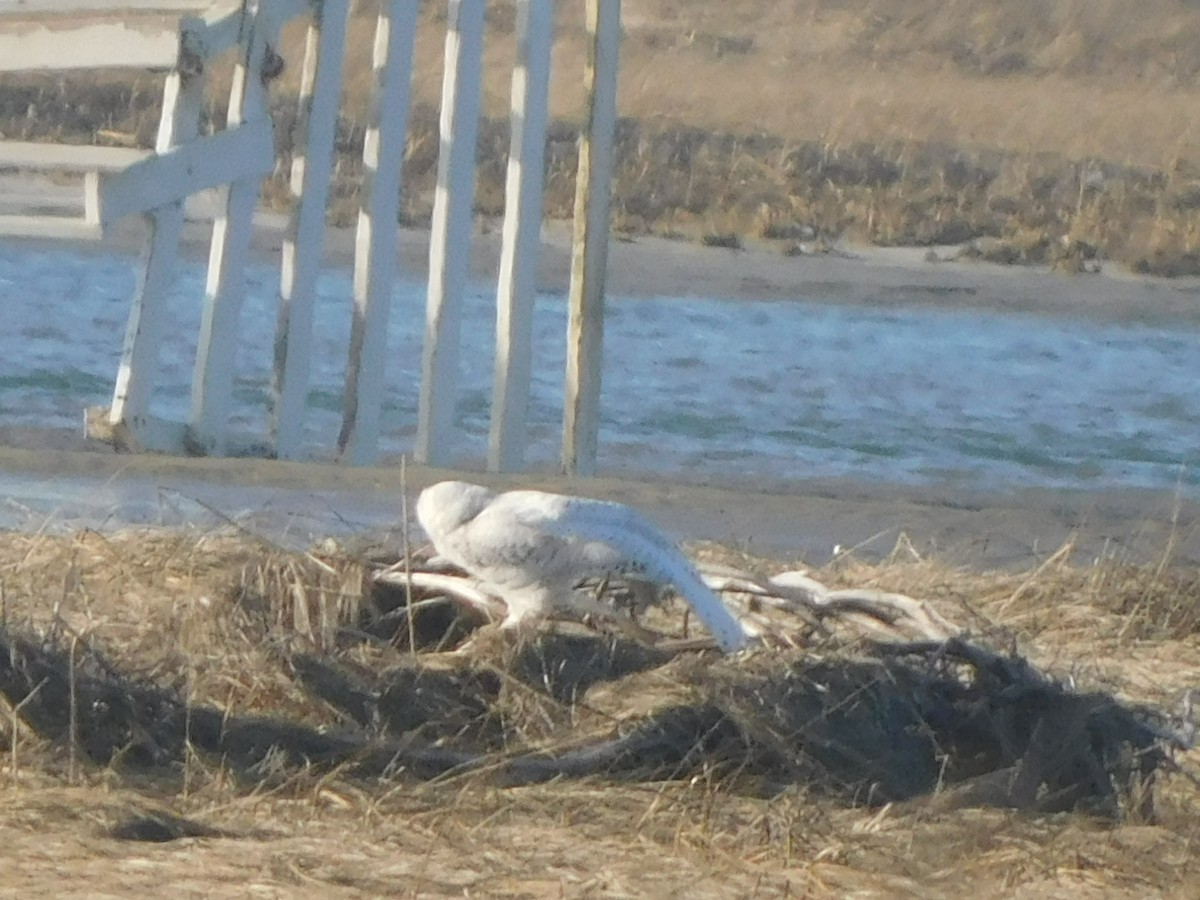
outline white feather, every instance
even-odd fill
[[[440,554],[471,573],[503,597],[510,610],[504,624],[509,627],[529,617],[549,615],[555,608],[572,608],[575,585],[585,578],[619,575],[671,586],[690,604],[726,653],[746,646],[751,636],[718,597],[707,586],[684,555],[653,523],[631,508],[621,504],[527,490],[498,494],[478,485],[454,481],[437,483],[422,492],[416,505],[417,518]]]

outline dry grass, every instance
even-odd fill
[[[131,766],[134,749],[104,763],[89,757],[89,737],[41,736],[7,709],[0,716],[0,785],[7,811],[0,835],[8,849],[5,889],[19,895],[180,891],[217,896],[353,895],[658,896],[686,887],[692,896],[958,896],[968,881],[977,896],[1188,896],[1193,881],[1196,788],[1181,776],[1158,781],[1153,824],[1130,812],[1124,825],[1078,813],[1039,814],[962,806],[952,792],[863,808],[813,785],[773,786],[703,761],[681,779],[636,780],[599,776],[504,788],[485,770],[427,778],[364,776],[359,756],[331,768],[261,753],[255,768],[202,749],[201,709],[216,709],[231,729],[269,714],[334,737],[356,727],[385,728],[427,703],[425,722],[402,733],[408,745],[553,746],[565,727],[596,734],[692,697],[724,663],[699,657],[663,661],[595,657],[581,666],[609,665],[609,674],[588,687],[564,691],[563,669],[522,672],[510,648],[478,651],[471,662],[363,636],[388,603],[363,588],[365,559],[328,543],[307,554],[287,553],[240,532],[140,531],[4,536],[0,544],[6,632],[56,634],[55,647],[76,646],[79,682],[112,668],[152,691],[171,691],[195,709],[195,744],[171,766]],[[1200,578],[1170,565],[1076,567],[1067,547],[1032,572],[959,572],[900,547],[891,559],[872,565],[844,556],[819,575],[830,585],[879,587],[919,595],[996,646],[1017,646],[1036,663],[1089,689],[1103,689],[1129,701],[1171,708],[1200,671]],[[385,722],[361,722],[333,674],[353,683],[391,685],[376,699]],[[696,554],[751,569],[778,570],[782,563],[704,546]],[[444,619],[422,623],[421,641],[452,624]],[[805,653],[817,664],[839,658],[815,646]],[[492,697],[483,713],[466,707],[481,696]]]
[[[1090,270],[1098,258],[1114,260],[1141,272],[1169,275],[1200,274],[1200,139],[1190,122],[1200,96],[1193,84],[1200,65],[1200,9],[1165,0],[1132,10],[1127,4],[1078,0],[1048,6],[1027,0],[957,3],[801,0],[788,3],[644,0],[626,3],[614,223],[619,230],[703,240],[766,240],[789,254],[817,253],[833,238],[887,245],[970,244],[970,254],[994,261],[1046,265],[1070,272]],[[154,134],[158,88],[151,78],[70,85],[55,79],[13,79],[0,87],[0,131],[11,137],[92,141],[122,135],[144,146]],[[409,223],[427,223],[432,205],[444,11],[440,4],[424,4],[418,36],[403,215]],[[546,211],[551,217],[569,216],[573,198],[575,124],[583,104],[579,80],[586,40],[574,4],[560,5],[551,106],[557,120],[548,143]],[[485,217],[501,212],[507,144],[508,70],[513,54],[511,3],[490,4],[476,208]],[[357,211],[363,118],[369,81],[367,54],[350,54],[331,217],[349,223]],[[276,89],[276,110],[286,155],[303,34],[292,27],[283,43],[289,66]],[[351,22],[351,46],[370,46],[372,5],[366,1]],[[225,73],[217,76],[210,116],[220,121]],[[270,203],[288,203],[281,173],[266,190]]]

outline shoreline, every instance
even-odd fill
[[[615,477],[576,480],[536,473],[498,478],[475,472],[441,472],[411,465],[409,481],[411,492],[439,477],[461,477],[498,486],[531,485],[628,502],[643,509],[680,539],[722,541],[764,554],[825,564],[836,546],[855,547],[874,559],[888,554],[902,531],[919,553],[971,568],[1016,568],[1035,565],[1073,537],[1079,561],[1111,556],[1137,563],[1157,560],[1171,544],[1174,563],[1200,564],[1200,504],[1165,492],[1129,488],[979,492],[955,487],[917,487],[852,479],[700,484]],[[610,249],[608,289],[611,296],[721,297],[736,301],[807,301],[884,309],[912,306],[943,311],[1076,317],[1117,323],[1164,322],[1200,328],[1200,279],[1166,279],[1116,274],[1070,275],[991,264],[926,261],[927,249],[857,249],[849,253],[789,258],[758,247],[735,251],[649,237],[630,242],[614,239]],[[65,495],[81,512],[81,528],[145,519],[159,488],[192,490],[207,497],[215,508],[245,510],[245,488],[259,501],[303,506],[305,495],[321,494],[315,505],[331,511],[330,528],[360,507],[373,527],[383,527],[399,513],[399,467],[353,469],[329,462],[288,463],[258,459],[202,459],[117,455],[74,434],[38,428],[0,427],[0,494],[9,497],[8,527],[35,527]],[[551,223],[544,229],[538,281],[541,290],[566,292],[569,279],[570,233],[566,223]],[[401,274],[420,277],[427,268],[428,231],[401,229],[396,243]],[[259,262],[277,262],[287,220],[284,216],[260,212],[253,250]],[[101,243],[66,243],[74,251],[135,254],[140,247],[140,223],[135,220]],[[495,277],[499,233],[476,230],[470,250],[473,276]],[[353,229],[328,230],[325,264],[349,267],[353,258]],[[183,250],[190,260],[206,258],[209,223],[193,220],[186,227]],[[86,500],[90,490],[122,484],[100,507]],[[34,240],[21,245],[62,248],[64,243]]]
[[[681,483],[610,474],[584,479],[547,474],[498,475],[409,465],[405,468],[410,506],[420,488],[447,477],[476,481],[500,489],[531,487],[624,502],[642,510],[681,541],[715,541],[765,556],[825,566],[840,547],[870,561],[888,557],[903,534],[917,555],[978,571],[1033,568],[1071,541],[1073,562],[1085,566],[1102,559],[1128,563],[1154,563],[1168,556],[1172,565],[1200,565],[1200,503],[1168,492],[1136,489],[975,491],[942,486],[916,487],[848,479],[824,479],[776,484]],[[300,545],[333,534],[376,534],[397,542],[403,482],[399,465],[353,468],[335,463],[129,455],[84,448],[81,437],[56,436],[58,447],[47,447],[36,428],[18,436],[0,432],[0,527],[34,531],[47,527],[98,528],[153,524],[220,525],[235,519],[273,539],[284,536]]]
[[[1200,277],[1167,278],[1136,274],[1108,265],[1095,274],[1063,274],[1047,268],[954,259],[961,247],[891,247],[844,245],[822,254],[784,255],[780,245],[759,240],[737,250],[648,235],[631,238],[614,235],[610,243],[606,287],[610,297],[717,298],[738,301],[795,301],[882,309],[909,308],[1006,314],[1030,314],[1118,323],[1179,323],[1200,327]],[[571,222],[551,219],[543,225],[537,277],[538,290],[566,293],[570,282]],[[140,251],[145,227],[135,218],[118,223],[109,237],[99,241],[11,239],[14,245],[41,249],[66,247],[77,253],[102,252],[136,256]],[[19,176],[0,176],[0,194],[11,193],[13,183],[21,186],[16,212],[30,213],[65,204],[73,190]],[[500,223],[477,218],[470,250],[471,276],[483,280],[495,279],[499,267]],[[189,216],[181,249],[186,259],[202,262],[206,259],[215,204],[213,196],[201,194],[189,204]],[[258,263],[278,263],[287,229],[287,215],[259,210],[251,248]],[[428,270],[429,230],[402,226],[397,235],[397,263],[401,275],[424,278]],[[325,233],[324,265],[345,269],[353,266],[355,228],[330,226]]]

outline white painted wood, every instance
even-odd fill
[[[245,293],[244,270],[252,237],[252,224],[261,180],[247,177],[228,186],[223,210],[214,220],[207,279],[193,378],[189,426],[194,449],[212,455],[225,455],[228,444],[228,423],[241,310]],[[254,18],[235,67],[230,96],[228,120],[231,127],[267,116],[266,90],[261,72],[268,52],[278,37],[269,20],[258,16],[259,2],[248,0],[247,13]]]
[[[290,189],[295,202],[283,246],[272,381],[271,436],[278,458],[295,458],[302,454],[311,357],[313,307],[322,257],[327,202],[334,161],[334,146],[340,99],[342,61],[348,12],[348,0],[321,0],[309,25],[299,101],[300,108],[295,130],[298,139],[293,158]]]
[[[173,67],[179,55],[178,16],[140,16],[136,18],[80,21],[67,18],[28,20],[0,19],[0,71],[60,71],[73,69],[117,67],[123,68],[166,69]]]
[[[142,254],[109,415],[110,424],[124,427],[136,438],[156,449],[179,449],[152,446],[153,436],[147,433],[150,390],[156,379],[167,311],[166,302],[177,261],[178,247],[184,223],[184,204],[177,202],[166,205],[147,217],[151,231]],[[198,133],[203,100],[203,79],[200,75],[188,76],[176,71],[167,76],[156,151],[164,152],[195,137]]]
[[[191,1],[175,4],[159,0],[152,3],[114,3],[110,2],[58,4],[32,1],[9,13],[0,2],[0,71],[59,70],[90,68],[172,68],[182,61],[190,74],[195,74],[204,62],[239,44],[243,18],[241,2],[206,3]],[[289,18],[300,13],[297,6],[308,0],[272,0],[272,16]]]
[[[134,12],[172,12],[178,14],[199,10],[211,5],[203,0],[0,0],[0,18],[12,14],[19,16],[56,14],[101,14],[116,10]]]
[[[414,455],[418,462],[432,465],[445,464],[451,459],[451,436],[456,399],[462,302],[468,271],[475,176],[475,160],[481,80],[484,0],[450,0],[440,123],[440,147],[438,175],[432,221],[427,306],[418,415],[418,430]]]
[[[511,133],[497,298],[496,347],[487,468],[492,471],[515,471],[522,468],[527,441],[532,352],[532,318],[542,215],[543,172],[549,77],[553,32],[553,5],[551,0],[519,0],[516,25],[517,57],[512,80]]]
[[[339,452],[353,465],[370,465],[376,460],[386,376],[386,343],[396,265],[396,242],[399,214],[402,162],[404,157],[418,0],[391,0],[380,8],[375,37],[373,71],[374,85],[363,149],[364,178],[356,238],[354,277],[354,309],[347,367],[342,431],[338,441]]]
[[[595,474],[598,436],[604,314],[604,283],[607,260],[613,141],[616,121],[616,96],[620,35],[620,0],[587,0],[587,20],[591,40],[585,82],[589,96],[588,113],[580,148],[574,216],[574,232],[569,303],[562,467],[568,474],[586,476]]]
[[[87,172],[84,177],[84,218],[87,223],[98,226],[103,230],[104,224],[100,208],[100,175],[96,172]],[[138,211],[143,212],[149,211],[149,207]]]
[[[275,158],[273,130],[269,119],[261,118],[190,142],[159,155],[152,155],[133,164],[122,171],[99,178],[94,186],[98,222],[104,227],[129,214],[148,211],[231,181],[265,177],[273,171]]]
[[[52,144],[40,142],[0,141],[0,167],[8,167],[39,171],[49,170],[80,173],[93,171],[100,172],[118,171],[153,155],[152,151],[124,148]]]
[[[103,235],[103,231],[98,224],[88,222],[83,218],[69,216],[47,215],[30,216],[22,215],[0,215],[0,236],[76,240],[99,240]]]

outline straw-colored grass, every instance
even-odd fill
[[[162,770],[96,763],[67,739],[47,739],[5,708],[0,711],[0,792],[4,797],[5,890],[24,896],[73,893],[158,894],[166,886],[212,896],[442,895],[507,896],[726,896],[912,897],[995,896],[1187,896],[1194,881],[1197,788],[1182,775],[1158,780],[1153,824],[1131,812],[1123,825],[1077,813],[1040,814],[961,806],[951,792],[866,808],[812,786],[755,787],[754,777],[703,764],[682,780],[637,781],[593,776],[505,789],[484,770],[425,779],[356,776],[353,764],[327,767],[262,763],[251,773],[197,748]],[[413,697],[434,687],[439,671],[458,680],[413,742],[461,742],[466,727],[482,744],[536,746],[570,728],[599,733],[695,695],[719,659],[687,656],[569,695],[554,693],[555,673],[516,679],[508,646],[464,668],[461,659],[363,637],[360,630],[372,601],[362,576],[369,562],[328,543],[307,554],[282,551],[243,532],[136,530],[105,534],[9,534],[0,539],[0,571],[7,633],[57,633],[57,646],[75,645],[80,679],[104,665],[155,689],[169,689],[195,706],[222,710],[231,723],[267,714],[336,734],[357,726],[332,681],[314,690],[314,674],[334,672],[365,684],[388,672]],[[1193,612],[1200,600],[1196,573],[1170,566],[1076,566],[1068,545],[1031,572],[963,572],[920,557],[901,544],[891,559],[869,565],[848,554],[817,574],[831,586],[879,587],[919,596],[996,647],[1012,646],[1057,677],[1074,677],[1080,690],[1104,689],[1130,702],[1171,709],[1200,672],[1200,642]],[[704,545],[693,556],[775,572],[788,564]],[[466,702],[479,692],[494,699],[485,725],[445,698]],[[799,657],[838,659],[816,644]],[[654,621],[655,627],[677,628],[676,613]]]

